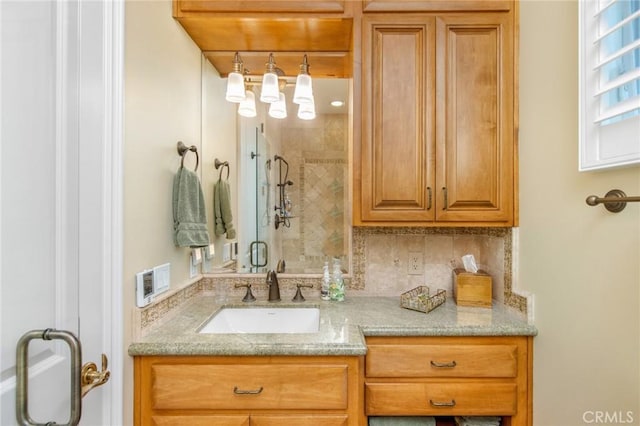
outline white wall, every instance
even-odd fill
[[[640,168],[583,173],[578,173],[578,86],[577,1],[525,1],[521,2],[520,85],[520,261],[519,287],[535,294],[535,322],[540,334],[534,339],[534,424],[542,426],[568,426],[592,423],[595,418],[590,412],[603,411],[618,417],[618,424],[630,423],[625,413],[632,410],[633,424],[640,424],[640,353],[639,349],[640,331],[640,204],[632,203],[621,213],[611,214],[602,207],[588,207],[584,200],[590,194],[602,196],[610,189],[620,188],[630,195],[640,195]]]

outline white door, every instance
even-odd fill
[[[121,409],[121,333],[117,328],[121,322],[116,310],[119,260],[119,189],[112,186],[118,182],[117,172],[118,119],[113,117],[115,81],[122,77],[112,68],[115,62],[113,40],[118,40],[119,9],[109,2],[62,0],[58,1],[1,1],[0,6],[1,115],[0,128],[0,313],[1,323],[0,382],[1,405],[0,425],[16,425],[15,385],[16,343],[27,331],[51,328],[70,331],[79,338],[82,348],[82,363],[93,361],[100,367],[101,352],[108,356],[112,375],[109,382],[92,390],[83,399],[81,425],[99,425],[122,424]],[[70,416],[70,350],[63,342],[35,339],[29,345],[28,415],[37,423],[68,423]]]

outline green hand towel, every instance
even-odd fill
[[[206,220],[206,213],[203,194],[198,177],[195,173],[182,167],[178,171],[174,178],[173,187],[173,196],[174,242],[177,247],[201,247],[209,245],[209,237]]]
[[[214,205],[215,235],[222,235],[226,233],[226,239],[235,239],[236,233],[232,223],[233,217],[232,218],[230,187],[227,181],[219,180],[214,186],[214,195],[213,199]]]

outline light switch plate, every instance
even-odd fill
[[[170,286],[170,263],[165,263],[167,264],[160,265],[153,268],[154,282],[154,292],[156,296],[168,290]]]

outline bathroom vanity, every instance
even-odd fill
[[[418,416],[489,415],[502,416],[504,425],[531,425],[532,340],[537,331],[518,314],[498,303],[492,309],[459,307],[450,301],[428,314],[402,309],[396,298],[353,297],[342,303],[321,302],[287,303],[278,304],[278,309],[305,306],[321,308],[318,333],[284,334],[222,334],[198,333],[199,329],[223,306],[212,296],[202,295],[181,307],[128,349],[135,360],[135,425],[142,425],[366,425],[368,416]],[[255,306],[275,306],[259,301]]]

